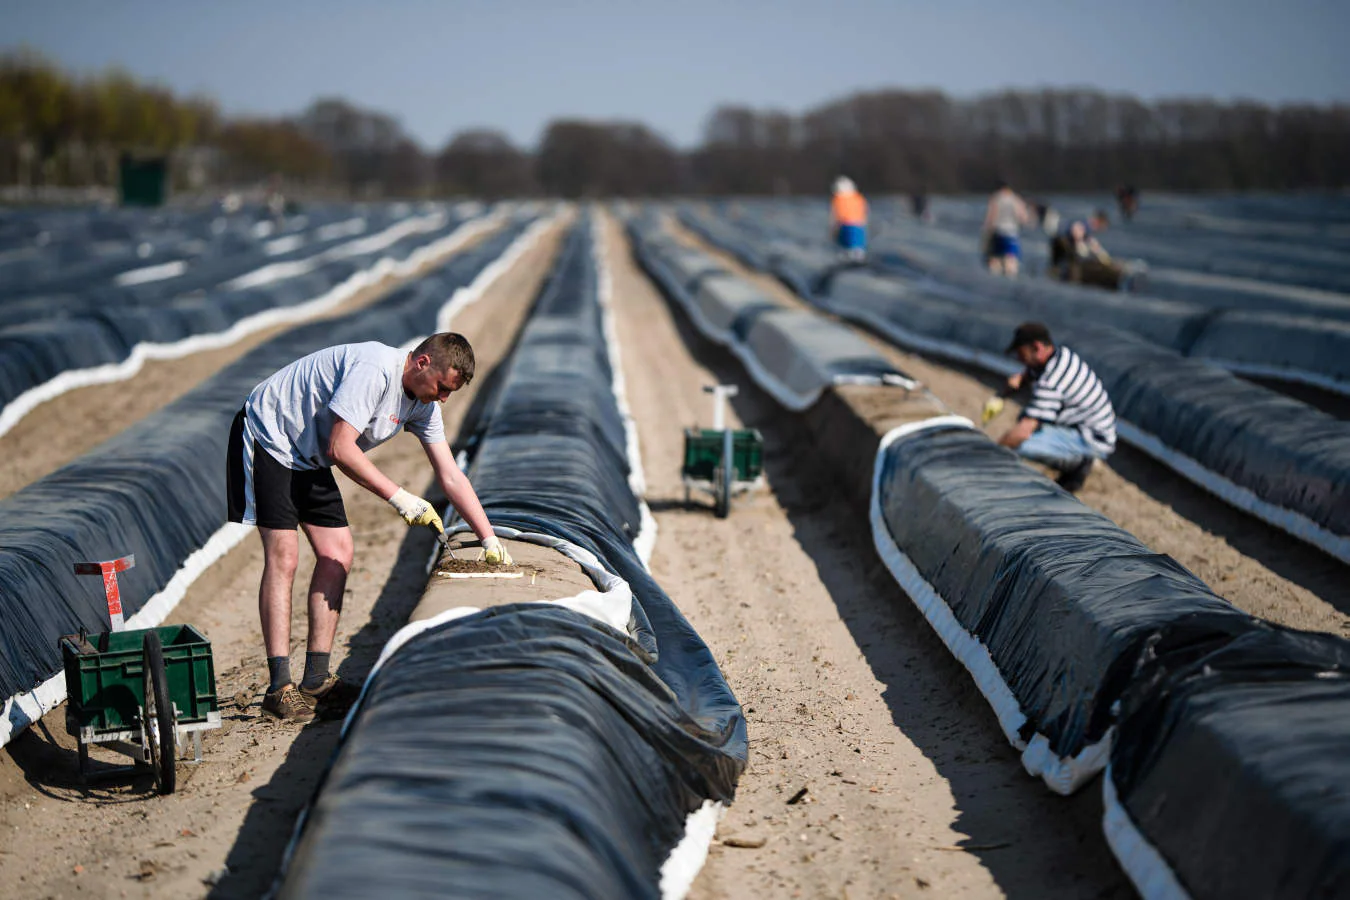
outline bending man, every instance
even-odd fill
[[[1106,458],[1114,451],[1116,438],[1114,409],[1103,385],[1086,363],[1068,347],[1055,345],[1047,327],[1038,321],[1020,324],[1008,349],[1027,368],[1009,378],[1001,392],[987,402],[982,416],[986,423],[1002,410],[1005,398],[1030,383],[1031,397],[1018,422],[1001,437],[999,443],[1060,472],[1058,483],[1072,494],[1082,488],[1096,460]]]
[[[406,429],[418,437],[447,498],[482,541],[488,564],[510,564],[510,558],[491,526],[469,481],[460,471],[447,444],[438,404],[472,380],[475,355],[464,336],[441,332],[426,339],[409,354],[376,342],[339,345],[315,352],[283,368],[256,387],[234,421],[230,437],[227,472],[229,520],[258,526],[265,554],[258,606],[270,673],[262,710],[282,720],[309,721],[321,703],[330,710],[350,701],[354,692],[329,673],[329,659],[355,549],[333,467],[391,504],[408,524],[444,528],[431,503],[408,492],[382,473],[364,453]],[[298,562],[297,524],[304,532],[317,557],[308,592],[308,632],[305,674],[298,687],[292,680],[289,666],[291,593]]]

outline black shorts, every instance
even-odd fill
[[[243,430],[245,412],[241,409],[234,419],[229,438],[227,466],[227,503],[229,520],[272,529],[294,530],[299,523],[331,528],[346,527],[348,523],[340,491],[330,468],[311,470],[292,470],[281,464],[255,441],[251,454],[245,454]],[[249,500],[250,492],[253,500],[251,510]]]

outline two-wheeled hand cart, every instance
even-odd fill
[[[691,491],[695,489],[710,492],[714,499],[716,517],[725,518],[729,513],[731,497],[762,484],[763,437],[757,429],[732,429],[725,426],[725,401],[739,392],[735,385],[704,386],[704,392],[713,395],[713,425],[711,429],[685,428],[684,459],[682,473],[686,504],[690,502]]]
[[[115,560],[75,564],[76,574],[102,575],[112,629],[106,633],[66,635],[60,638],[67,692],[66,729],[77,740],[80,777],[86,784],[94,775],[90,769],[89,746],[99,744],[135,759],[134,765],[99,772],[97,778],[151,768],[159,793],[168,794],[175,790],[177,761],[193,744],[192,764],[202,761],[201,732],[220,726],[211,643],[192,625],[169,625],[144,629],[125,629],[116,574],[134,566],[134,555]]]

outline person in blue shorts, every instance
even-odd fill
[[[990,273],[1014,277],[1018,274],[1020,262],[1020,250],[1019,235],[1021,227],[1029,223],[1030,218],[1026,203],[1005,183],[1001,181],[989,200],[983,225],[983,232],[985,236],[985,257]]]
[[[839,249],[848,260],[856,262],[865,259],[866,249],[867,203],[850,179],[841,176],[834,182],[831,209],[831,223]]]

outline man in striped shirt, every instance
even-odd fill
[[[1114,451],[1116,438],[1114,409],[1102,383],[1086,363],[1068,347],[1055,345],[1046,326],[1038,322],[1027,322],[1019,326],[1008,349],[1026,367],[1024,371],[1010,377],[1001,396],[1009,396],[1029,382],[1032,394],[1016,425],[1003,435],[999,443],[1015,450],[1022,456],[1044,464],[1060,472],[1058,483],[1070,492],[1076,492],[1083,486],[1095,460],[1104,459]]]

